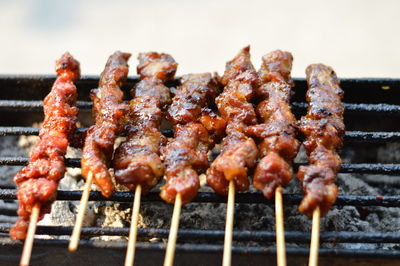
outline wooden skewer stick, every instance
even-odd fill
[[[226,225],[225,230],[224,246],[223,259],[222,265],[225,266],[230,266],[231,264],[232,243],[233,229],[234,213],[235,191],[235,185],[233,180],[231,180],[229,184],[228,200],[227,205]]]
[[[142,190],[141,185],[137,185],[135,190],[133,206],[132,213],[130,230],[127,251],[125,261],[125,266],[133,266],[134,264],[135,249],[137,236],[137,228],[139,213],[141,197],[141,192]]]
[[[277,265],[280,266],[286,266],[286,254],[285,245],[284,224],[284,219],[282,194],[282,187],[280,186],[276,188],[275,193],[275,208],[276,230],[276,235],[277,257]]]
[[[311,242],[310,251],[309,262],[309,266],[317,266],[318,264],[319,243],[320,227],[320,208],[318,207],[314,210],[313,214],[312,229]]]
[[[40,212],[40,204],[36,203],[33,208],[31,213],[29,226],[28,228],[27,235],[25,240],[22,254],[20,262],[20,266],[28,266],[30,261],[31,254],[36,230],[36,227]]]
[[[180,193],[179,192],[176,196],[175,201],[174,208],[169,235],[167,248],[164,262],[164,266],[171,266],[173,265],[175,250],[177,235],[178,231],[180,214],[181,210],[182,202]]]
[[[93,181],[93,176],[92,172],[89,172],[86,181],[85,185],[80,202],[77,216],[76,221],[71,237],[68,249],[72,252],[77,250],[78,245],[80,237],[83,221],[86,210],[92,183]]]

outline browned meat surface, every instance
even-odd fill
[[[99,84],[99,88],[92,91],[91,96],[94,103],[93,114],[96,123],[88,130],[82,154],[82,160],[81,167],[83,176],[87,177],[90,171],[93,175],[94,181],[100,188],[102,193],[105,197],[109,197],[113,192],[114,188],[109,171],[109,165],[111,161],[113,153],[115,140],[118,134],[121,130],[120,122],[127,111],[127,107],[123,102],[123,93],[120,88],[126,80],[129,68],[127,62],[131,55],[128,53],[123,53],[119,51],[110,56],[104,70],[101,75]]]
[[[164,166],[160,158],[159,153],[160,145],[166,141],[160,130],[160,126],[162,118],[162,109],[170,100],[169,90],[164,84],[165,82],[173,79],[178,65],[170,55],[152,52],[139,55],[139,60],[138,73],[142,79],[132,90],[132,96],[137,96],[130,103],[130,109],[126,119],[126,126],[127,140],[118,147],[115,153],[113,161],[115,176],[117,182],[124,185],[133,191],[140,183],[143,193],[147,192],[155,185],[156,185],[164,173]]]
[[[226,63],[225,71],[223,76],[220,80],[220,81],[224,86],[228,85],[229,82],[233,80],[239,75],[244,72],[250,70],[254,70],[254,67],[251,61],[250,56],[250,46],[246,46],[248,47],[243,48],[237,55],[236,57]]]
[[[246,129],[246,133],[261,140],[259,147],[261,159],[256,168],[253,178],[254,187],[262,191],[265,197],[270,198],[274,195],[275,189],[279,186],[285,186],[291,181],[293,174],[292,161],[297,154],[299,147],[299,142],[296,138],[296,119],[292,113],[290,108],[291,86],[293,83],[290,74],[293,59],[291,53],[278,50],[268,54],[263,57],[263,62],[259,74],[263,84],[256,91],[258,98],[263,100],[258,104],[257,109],[258,116],[263,123],[258,125],[252,126]]]
[[[164,81],[173,80],[175,75],[178,64],[175,61],[173,57],[168,54],[163,53],[151,52],[146,53],[140,53],[138,58],[139,60],[139,64],[137,68],[137,71],[141,79],[143,80],[147,78],[155,78]]]
[[[215,98],[219,90],[217,81],[212,77],[210,73],[206,73],[204,74],[191,74],[182,76],[181,81],[182,84],[176,92],[171,105],[168,110],[167,115],[168,120],[174,123],[183,124],[194,121],[199,117],[204,107],[209,105]]]
[[[227,136],[223,139],[221,153],[213,162],[207,172],[207,182],[217,193],[225,195],[228,193],[229,180],[234,180],[236,191],[245,191],[249,188],[248,171],[253,168],[258,155],[258,151],[254,140],[246,136],[244,132],[249,125],[255,125],[257,122],[255,111],[250,101],[254,94],[255,89],[259,86],[259,77],[250,61],[249,46],[240,51],[238,55],[232,60],[227,63],[226,70],[221,80],[226,85],[222,94],[217,97],[216,102],[219,111],[222,116],[228,123],[226,130]]]
[[[225,134],[226,124],[227,124],[225,120],[221,117],[215,114],[211,109],[207,108],[203,108],[200,116],[199,121],[207,130],[214,141],[215,143],[221,139]]]
[[[307,116],[302,117],[299,126],[300,130],[306,137],[304,143],[311,165],[307,166],[300,166],[298,173],[298,178],[302,181],[303,189],[305,195],[300,205],[299,210],[310,217],[317,206],[321,208],[321,215],[325,215],[334,203],[338,193],[338,189],[334,182],[341,163],[338,153],[342,145],[345,128],[343,120],[344,105],[341,101],[344,95],[343,91],[339,86],[339,82],[333,69],[327,66],[320,64],[309,65],[306,71],[308,84],[309,88],[306,97],[309,104]]]
[[[167,117],[171,122],[176,123],[174,137],[162,151],[165,161],[167,167],[165,177],[167,181],[161,192],[161,196],[167,203],[174,203],[177,193],[181,194],[183,204],[190,202],[197,194],[199,187],[199,179],[198,174],[202,173],[209,167],[208,152],[213,143],[213,137],[217,138],[224,133],[225,125],[225,121],[204,107],[214,100],[219,91],[218,84],[209,72],[204,74],[194,74],[184,75],[181,80],[181,85],[177,90],[172,103],[168,111]],[[208,129],[213,133],[209,135]]]
[[[165,185],[162,189],[160,195],[167,203],[174,203],[177,194],[180,193],[182,198],[182,204],[185,204],[191,201],[196,195],[198,191],[200,183],[199,182],[198,173],[204,172],[209,166],[208,156],[207,154],[209,149],[213,142],[204,126],[197,122],[191,122],[185,125],[177,125],[173,128],[175,129],[174,138],[163,150],[163,154],[165,158],[165,163],[167,167],[165,177],[167,181]]]
[[[39,135],[40,139],[33,149],[31,154],[29,163],[15,176],[14,180],[18,187],[18,196],[19,206],[18,211],[19,219],[10,231],[10,236],[15,239],[25,239],[30,216],[33,208],[36,204],[40,204],[40,214],[39,219],[42,219],[45,214],[50,212],[52,202],[56,199],[57,189],[60,179],[64,176],[66,169],[64,158],[68,145],[68,140],[72,138],[76,127],[77,116],[78,110],[76,106],[77,92],[74,82],[80,75],[80,71],[79,62],[74,59],[69,53],[65,53],[56,63],[57,78],[50,92],[44,100],[44,113],[45,117]]]

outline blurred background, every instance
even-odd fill
[[[258,68],[263,54],[276,49],[288,50],[294,54],[293,77],[305,77],[304,70],[308,64],[320,62],[330,65],[335,69],[339,77],[400,77],[400,1],[341,0],[329,1],[313,0],[291,1],[244,1],[228,0],[216,1],[208,0],[196,1],[174,0],[120,1],[88,0],[84,1],[32,0],[21,1],[0,0],[0,74],[54,74],[54,61],[65,51],[69,51],[81,62],[82,74],[100,74],[108,57],[115,50],[130,52],[134,55],[130,61],[131,69],[130,75],[134,75],[138,52],[157,51],[170,53],[179,63],[178,75],[190,72],[223,71],[226,61],[230,59],[244,46],[250,44],[254,64]]]

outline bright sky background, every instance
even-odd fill
[[[117,49],[133,53],[130,75],[136,75],[137,53],[151,50],[170,53],[179,64],[179,75],[190,72],[223,71],[225,62],[233,57],[244,45],[251,44],[254,65],[258,68],[263,54],[278,48],[290,51],[294,54],[293,77],[305,77],[304,70],[308,64],[321,62],[332,66],[340,77],[400,77],[400,1],[339,0],[331,1],[313,0],[291,1],[238,1],[232,0],[214,1],[210,0],[194,1],[177,0],[163,1],[159,0],[137,1],[72,0],[66,1],[51,0],[23,1],[0,0],[0,74],[39,74],[54,73],[54,61],[65,51],[69,51],[81,62],[82,74],[99,74],[103,68],[108,56]]]

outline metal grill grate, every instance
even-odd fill
[[[389,125],[400,116],[400,105],[396,105],[396,96],[400,99],[400,80],[392,79],[344,79],[341,84],[346,93],[346,99],[357,99],[346,103],[346,119],[355,120],[359,117],[370,117],[377,120],[389,120],[384,122],[383,131],[380,126],[362,127],[362,130],[351,130],[346,133],[345,143],[366,144],[381,144],[400,141],[399,125]],[[18,115],[32,112],[41,114],[43,105],[41,99],[47,92],[54,80],[54,76],[36,77],[17,76],[13,77],[0,76],[0,113]],[[225,231],[213,230],[180,229],[178,236],[178,242],[190,241],[184,244],[177,244],[177,252],[202,253],[220,253],[223,247],[221,243]],[[274,254],[275,233],[264,231],[234,231],[233,237],[239,244],[233,247],[234,254],[241,254],[246,256],[257,255]],[[400,243],[400,233],[334,232],[321,232],[321,242],[330,243]],[[400,250],[374,249],[328,249],[324,248],[320,250],[320,256],[327,256],[359,258],[400,258]],[[365,207],[369,206],[400,207],[400,196],[380,196],[366,195],[360,196],[340,195],[335,205],[342,206],[348,205]],[[400,175],[400,164],[353,163],[342,165],[341,173]],[[9,119],[0,117],[0,136],[38,135],[39,129],[11,123]],[[77,84],[81,99],[78,104],[81,111],[88,113],[93,104],[88,99],[88,91],[97,85],[98,77],[85,77]],[[130,228],[114,228],[84,227],[81,234],[87,237],[104,236],[127,236]],[[307,105],[303,101],[306,85],[304,79],[296,79],[296,93],[293,111],[298,115],[304,113]],[[116,192],[109,198],[102,197],[100,193],[94,191],[90,193],[90,201],[132,202],[133,194],[129,192]],[[255,203],[272,205],[274,200],[267,200],[259,193],[238,193],[235,200],[239,204]],[[126,242],[114,241],[108,242],[83,240],[80,246],[90,248],[109,248],[123,250],[126,246]],[[71,234],[72,228],[59,226],[38,226],[37,235],[48,235],[67,236]],[[214,193],[200,192],[192,202],[197,203],[226,203],[226,197],[220,196]],[[168,229],[140,228],[137,237],[152,238],[167,238]],[[310,233],[298,232],[285,232],[287,243],[309,243]],[[0,166],[21,166],[27,164],[28,157],[0,157]],[[140,242],[137,247],[140,251],[157,252],[165,249],[165,244]],[[58,191],[57,200],[80,200],[81,191]],[[49,246],[66,248],[67,240],[36,240],[34,246]],[[0,192],[0,200],[16,200],[16,189],[1,187]],[[302,198],[302,194],[284,194],[284,202],[286,206],[297,205]],[[308,256],[308,248],[290,248],[286,249],[289,256]],[[152,192],[142,197],[142,202],[161,202],[157,192]],[[12,241],[3,236],[0,240],[0,245],[7,247],[21,246],[19,242]],[[68,167],[80,167],[80,158],[68,158],[66,162]],[[7,235],[12,224],[0,224],[0,235]],[[1,215],[16,215],[12,210],[0,210]],[[128,90],[138,79],[130,79],[125,89]],[[173,131],[164,129],[165,136],[171,136]],[[38,90],[27,95],[20,92],[29,92],[33,88]],[[201,243],[190,243],[194,239],[201,240]],[[295,171],[302,164],[294,164]],[[77,132],[83,132],[87,128],[80,128]],[[259,246],[253,246],[252,242],[257,242]],[[393,131],[385,131],[389,127]],[[29,124],[30,120],[22,123]],[[216,241],[220,244],[211,244]],[[179,263],[179,254],[176,259]]]

